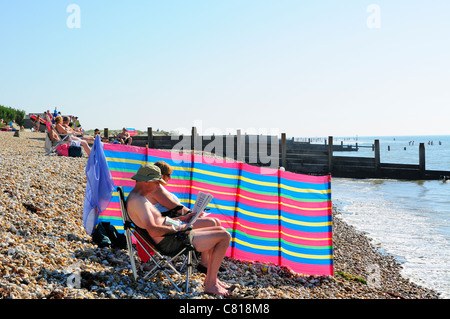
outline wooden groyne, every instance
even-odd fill
[[[419,146],[418,164],[404,164],[384,163],[380,162],[380,147],[379,140],[375,140],[372,146],[374,157],[341,156],[334,154],[341,152],[358,152],[359,145],[345,145],[341,143],[335,146],[332,135],[322,144],[294,141],[294,139],[287,139],[285,132],[278,136],[241,134],[240,129],[233,135],[199,136],[194,126],[190,136],[165,136],[153,134],[153,128],[149,127],[147,136],[133,136],[132,145],[160,149],[183,150],[181,151],[192,150],[199,152],[213,153],[217,156],[244,162],[249,164],[274,168],[283,167],[288,171],[305,174],[316,175],[330,174],[334,177],[351,178],[368,178],[418,180],[445,180],[450,179],[450,171],[427,170],[425,162],[425,146],[423,142]],[[108,129],[104,129],[104,136],[108,138]]]

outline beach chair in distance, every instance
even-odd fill
[[[46,155],[48,155],[55,151],[59,145],[66,144],[70,142],[70,136],[73,134],[61,134],[57,133],[60,138],[60,140],[54,140],[50,139],[50,130],[52,129],[47,129],[45,136],[45,151],[47,151]]]
[[[180,271],[184,268],[186,273],[185,286],[185,292],[189,293],[189,283],[192,272],[192,261],[194,256],[195,250],[193,246],[185,246],[173,256],[168,256],[164,255],[157,249],[153,239],[149,236],[148,232],[136,226],[129,217],[126,206],[126,201],[123,189],[121,186],[116,187],[118,192],[127,245],[128,252],[134,279],[136,282],[137,278],[137,274],[135,258],[134,259],[135,253],[132,240],[132,234],[136,241],[136,245],[140,245],[141,249],[148,257],[154,265],[152,269],[148,271],[142,279],[152,279],[158,272],[162,272],[168,279],[178,292],[182,292],[180,285],[174,282],[168,273],[169,269],[179,275],[181,275]],[[183,265],[181,266],[180,270],[177,270],[173,262],[182,257],[184,257]]]

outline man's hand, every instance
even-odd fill
[[[178,231],[181,232],[186,233],[191,231],[193,228],[192,226],[188,226],[186,223],[185,225],[183,225],[181,229]]]
[[[192,217],[196,215],[195,214],[191,212],[192,213],[189,213],[185,215],[175,218],[176,219],[178,219],[184,222],[189,222],[191,218],[194,218]]]

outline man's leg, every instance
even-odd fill
[[[90,155],[90,152],[91,150],[87,142],[83,140],[81,140],[81,145],[84,149],[88,156]]]
[[[220,220],[216,218],[203,217],[199,217],[195,223],[193,224],[193,228],[195,229],[200,228],[213,227],[217,226],[221,226]]]
[[[199,217],[195,223],[194,222],[193,228],[197,230],[200,228],[214,227],[219,226],[221,225],[220,220],[216,219],[217,218]],[[209,263],[210,252],[204,252],[201,257],[200,264],[205,267],[207,268]]]
[[[205,292],[222,295],[228,295],[229,293],[225,287],[217,278],[217,274],[230,243],[231,235],[222,227],[212,227],[208,228],[201,228],[196,230],[193,244],[196,250],[203,253],[209,253],[210,255],[207,274],[204,282]]]

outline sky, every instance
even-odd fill
[[[287,0],[132,0],[128,1],[82,0],[61,1],[0,0],[0,104],[34,113],[56,108],[66,115],[76,115],[85,129],[103,128],[116,129],[127,127],[146,131],[148,127],[185,133],[195,126],[201,135],[234,133],[237,129],[250,134],[285,134],[289,137],[426,135],[449,135],[450,121],[450,1],[358,0],[335,1]]]

